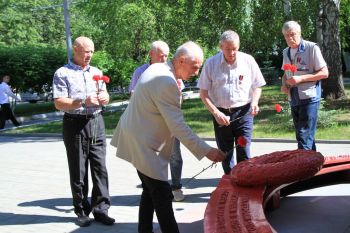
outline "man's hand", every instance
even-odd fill
[[[257,103],[253,103],[252,101],[251,106],[251,115],[256,116],[259,112],[260,109]]]
[[[213,114],[215,118],[215,119],[219,125],[223,125],[227,126],[230,125],[230,117],[225,115],[225,114],[219,111],[218,111]]]
[[[105,91],[100,91],[97,96],[98,101],[100,105],[104,105],[108,104],[109,100],[109,94]]]
[[[220,162],[224,160],[225,159],[225,155],[221,150],[214,148],[212,148],[208,153],[206,156],[208,159],[216,163],[216,162]]]
[[[96,106],[100,105],[100,104],[96,95],[92,95],[94,96],[88,96],[85,101],[86,106]]]
[[[286,84],[292,86],[294,86],[302,82],[303,82],[303,77],[301,76],[292,76],[286,80]]]
[[[289,94],[289,90],[288,86],[284,85],[282,85],[281,88],[281,92],[285,93],[287,96]]]

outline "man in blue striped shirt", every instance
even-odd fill
[[[73,60],[56,71],[53,78],[53,94],[55,105],[57,109],[65,112],[63,119],[63,138],[67,153],[74,210],[78,217],[77,224],[82,227],[89,226],[91,222],[89,216],[90,212],[92,212],[96,221],[100,222],[106,225],[110,225],[114,224],[114,219],[108,216],[108,210],[110,206],[110,199],[108,187],[108,175],[105,162],[106,154],[106,145],[105,128],[103,118],[101,114],[102,106],[108,104],[109,100],[109,95],[106,90],[106,84],[98,78],[102,76],[102,71],[95,67],[89,65],[94,52],[94,45],[91,39],[84,37],[78,37],[74,43],[74,55]],[[90,163],[92,180],[93,184],[91,203],[88,200],[88,165]]]

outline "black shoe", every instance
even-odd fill
[[[91,221],[89,217],[84,215],[85,216],[78,216],[77,223],[78,226],[82,227],[86,227],[90,225],[91,223]]]
[[[113,225],[115,221],[115,219],[110,217],[106,214],[102,213],[103,214],[97,214],[94,216],[95,220],[96,221],[101,223],[105,225]]]

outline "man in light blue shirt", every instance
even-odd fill
[[[167,59],[169,52],[169,48],[166,42],[160,41],[154,41],[151,45],[151,49],[149,53],[150,58],[150,62],[142,65],[140,67],[136,68],[132,76],[131,82],[129,88],[129,93],[132,94],[138,81],[138,80],[143,72],[152,64],[157,63],[163,63],[167,61]]]

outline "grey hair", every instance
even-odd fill
[[[234,31],[230,30],[226,30],[228,31],[223,32],[221,36],[220,37],[220,43],[224,42],[225,41],[234,42],[238,42],[239,44],[240,40],[239,35]]]
[[[180,46],[181,47],[178,47],[174,55],[174,59],[175,59],[181,56],[185,56],[186,58],[190,60],[194,60],[198,58],[202,60],[204,59],[204,54],[202,48],[196,43],[192,41],[188,41]]]
[[[169,51],[169,47],[167,43],[163,41],[159,40],[157,41],[152,42],[151,46],[151,50],[153,51],[157,51],[158,49],[162,48],[168,51]]]
[[[288,21],[284,23],[282,29],[282,33],[284,34],[291,30],[296,31],[300,33],[301,31],[301,27],[299,23],[295,21]]]

